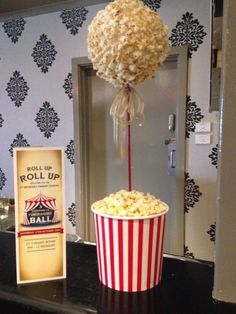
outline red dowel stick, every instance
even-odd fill
[[[131,157],[131,130],[130,119],[130,115],[128,111],[127,113],[128,127],[127,138],[128,136],[127,141],[128,146],[127,149],[127,153],[128,169],[128,190],[131,191],[132,189],[132,180]]]

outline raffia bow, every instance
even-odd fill
[[[126,85],[119,91],[112,104],[110,110],[110,114],[113,119],[113,136],[116,149],[120,158],[124,160],[126,153],[127,129],[128,124],[129,126],[134,120],[137,124],[141,126],[144,118],[144,102],[140,96],[132,86]]]

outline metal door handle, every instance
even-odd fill
[[[175,114],[169,114],[168,119],[168,128],[170,132],[174,132],[175,130],[175,119],[176,121],[175,116]]]
[[[170,168],[175,168],[175,151],[177,150],[174,149],[170,151]]]

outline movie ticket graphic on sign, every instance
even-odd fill
[[[15,202],[16,250],[17,283],[24,283],[65,278],[66,274],[65,230],[64,207],[64,152],[63,148],[52,147],[50,148],[30,148],[14,148],[14,172],[15,194]]]

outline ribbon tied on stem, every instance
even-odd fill
[[[127,132],[127,127],[131,125],[133,122],[138,124],[141,127],[144,119],[144,104],[143,100],[133,87],[129,85],[125,85],[125,86],[121,88],[114,100],[111,106],[110,110],[110,114],[113,119],[113,136],[116,149],[120,158],[124,159],[126,154]]]

